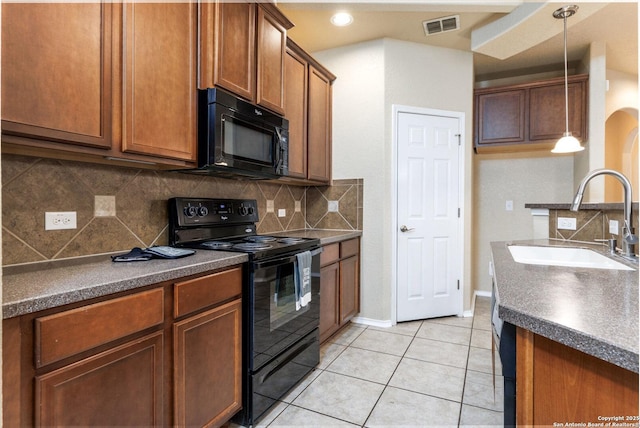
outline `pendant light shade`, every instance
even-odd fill
[[[553,16],[557,19],[563,19],[564,23],[564,51],[565,103],[565,131],[562,138],[557,141],[554,148],[552,149],[552,153],[570,153],[584,150],[577,138],[573,137],[569,130],[568,95],[568,71],[567,48],[567,18],[574,15],[578,9],[578,5],[568,5],[554,11]]]
[[[581,151],[585,148],[581,146],[579,140],[572,136],[570,132],[565,132],[563,136],[556,142],[555,147],[551,150],[553,154],[554,153],[571,153]]]

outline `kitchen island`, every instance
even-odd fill
[[[518,425],[546,425],[574,423],[604,423],[613,421],[602,418],[620,416],[617,422],[637,423],[638,409],[638,266],[628,265],[635,270],[616,270],[525,264],[515,262],[508,248],[509,244],[548,246],[567,246],[589,248],[606,255],[605,246],[574,242],[543,239],[530,241],[496,242],[491,244],[493,262],[494,291],[499,319],[516,327],[516,412]]]

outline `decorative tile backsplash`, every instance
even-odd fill
[[[617,239],[619,248],[621,246],[622,238],[622,229],[624,222],[623,210],[599,210],[587,209],[574,212],[569,210],[549,209],[549,237],[559,239],[592,242],[598,239],[608,239],[612,237]],[[576,230],[570,230],[558,229],[558,217],[571,218],[576,218]],[[614,220],[618,222],[618,230],[619,232],[616,236],[609,233],[609,220]],[[638,233],[638,215],[632,216],[633,229]]]
[[[333,186],[305,187],[274,183],[233,180],[178,173],[12,155],[2,155],[2,183],[3,263],[7,265],[129,250],[136,246],[166,245],[168,241],[167,200],[172,197],[248,198],[257,200],[260,219],[258,226],[259,234],[312,228],[362,230],[363,180],[334,180]],[[77,229],[44,231],[45,212],[76,211]]]

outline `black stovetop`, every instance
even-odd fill
[[[171,198],[168,206],[169,216],[169,242],[171,246],[210,250],[241,252],[249,254],[252,260],[301,252],[314,249],[320,246],[320,240],[312,238],[276,237],[256,234],[256,225],[258,218],[257,202],[254,200],[236,199],[182,198]]]

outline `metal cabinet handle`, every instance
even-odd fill
[[[407,232],[413,230],[415,229],[413,228],[407,228],[407,226],[406,225],[402,225],[400,229],[401,232]]]

